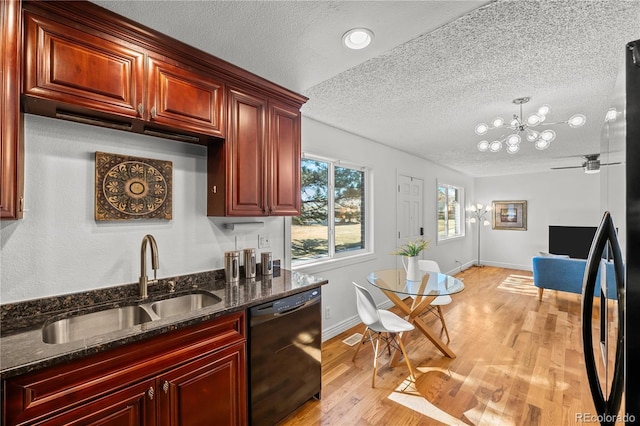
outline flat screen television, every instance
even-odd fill
[[[578,226],[549,226],[549,252],[553,254],[569,255],[570,258],[587,259],[592,241],[596,233],[597,227]]]

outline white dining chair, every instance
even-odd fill
[[[361,340],[352,359],[353,363],[354,362],[365,339],[370,341],[374,350],[372,388],[375,387],[375,382],[377,370],[377,362],[380,355],[379,350],[380,339],[385,343],[387,348],[390,353],[392,347],[396,349],[400,349],[407,365],[412,380],[415,382],[415,376],[400,335],[398,334],[408,331],[413,330],[414,326],[394,313],[387,310],[378,309],[373,298],[367,289],[353,282],[356,292],[357,309],[360,317],[366,327]]]
[[[447,338],[447,343],[450,343],[450,338],[446,324],[441,306],[450,304],[452,301],[451,295],[444,295],[442,296],[438,296],[430,303],[431,307],[427,312],[430,312],[437,316],[440,320],[444,331]],[[418,264],[420,271],[435,272],[441,273],[439,265],[436,261],[430,260],[419,260]]]

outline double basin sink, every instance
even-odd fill
[[[50,320],[44,326],[42,332],[43,343],[55,344],[71,342],[97,336],[108,333],[126,329],[149,322],[174,316],[187,314],[219,303],[223,300],[209,292],[199,291],[161,300],[112,308],[90,313]]]

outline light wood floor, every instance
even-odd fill
[[[450,346],[457,356],[455,360],[445,357],[415,329],[408,338],[407,351],[418,376],[415,383],[406,382],[408,371],[403,361],[390,370],[386,353],[381,359],[375,389],[371,388],[372,350],[369,344],[363,347],[355,362],[351,361],[355,348],[341,341],[364,329],[362,325],[350,329],[323,344],[322,355],[323,368],[321,401],[311,400],[281,423],[281,425],[515,425],[566,425],[585,424],[579,417],[584,413],[595,413],[585,372],[580,329],[580,295],[546,290],[540,303],[529,272],[489,267],[472,267],[457,275],[465,282],[466,289],[453,297],[453,303],[444,307],[445,316],[451,338]],[[428,324],[439,330],[439,323],[435,316],[427,314]]]

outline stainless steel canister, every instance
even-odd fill
[[[262,274],[263,276],[267,276],[272,275],[273,271],[273,267],[272,256],[271,252],[264,252],[262,253],[261,254],[261,264]]]
[[[239,272],[239,261],[240,251],[226,251],[225,254],[224,268],[225,270],[225,282],[238,282],[240,273]]]
[[[255,278],[256,274],[256,253],[254,248],[247,248],[243,250],[244,256],[244,260],[245,278]]]

